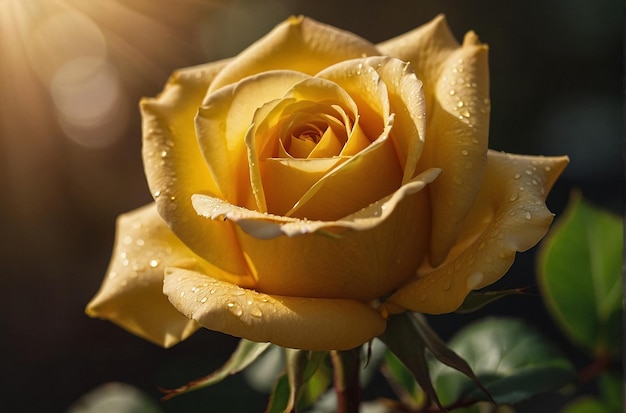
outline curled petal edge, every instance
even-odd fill
[[[464,221],[460,239],[453,248],[449,258],[440,266],[433,268],[427,266],[419,270],[416,278],[394,293],[380,308],[382,314],[394,314],[408,310],[432,314],[441,314],[453,312],[460,306],[469,292],[489,285],[500,279],[513,264],[516,252],[526,251],[539,242],[548,230],[554,215],[549,211],[544,202],[546,195],[568,162],[568,157],[545,157],[523,156],[489,151],[486,178],[475,205]]]
[[[358,346],[382,333],[386,326],[386,321],[375,309],[360,301],[346,299],[312,298],[268,295],[215,279],[206,274],[174,267],[165,269],[164,293],[176,309],[205,328],[258,342],[271,342],[283,347],[311,350],[347,350]]]
[[[290,237],[317,232],[322,232],[331,236],[337,236],[347,230],[355,230],[360,231],[370,229],[378,225],[387,219],[395,209],[396,205],[408,195],[416,193],[435,180],[440,173],[442,169],[432,168],[423,172],[401,187],[394,193],[356,212],[336,221],[317,221],[266,214],[233,205],[223,200],[203,194],[192,194],[192,203],[198,214],[212,220],[221,219],[233,221],[246,233],[260,239],[270,239],[285,235]]]

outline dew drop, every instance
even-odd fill
[[[483,248],[487,245],[486,244],[485,242],[481,242],[478,247],[479,252],[480,250],[485,249]]]
[[[144,265],[138,264],[136,263],[132,265],[132,270],[138,272],[142,272],[146,269]]]
[[[516,180],[520,179],[521,175],[518,173],[517,172],[514,176],[515,181]]]
[[[158,190],[154,192],[153,195],[155,199],[161,196],[161,191]]]
[[[544,170],[547,172],[550,172],[551,171],[551,167],[549,166],[545,166]]]
[[[472,273],[467,279],[466,283],[467,287],[467,289],[472,290],[476,288],[482,281],[484,276],[482,272],[477,271],[477,272]]]
[[[165,158],[167,156],[168,152],[164,150],[160,153],[161,158]]]
[[[450,95],[455,95],[456,91],[453,89],[452,88],[449,92]]]
[[[228,302],[227,305],[228,308],[232,308],[236,305],[232,302]]]
[[[109,274],[109,276],[112,280],[113,279],[117,277],[117,273],[115,271],[111,271]]]
[[[151,261],[150,259],[149,265],[151,268],[155,268],[159,266],[160,262],[158,259],[152,259]]]
[[[145,245],[145,241],[142,239],[137,239],[136,241],[136,245],[139,246],[143,246]]]
[[[240,296],[245,295],[245,291],[240,289],[233,291],[232,294],[234,296]]]
[[[131,244],[132,242],[132,237],[130,236],[125,236],[123,240],[123,243],[126,244]]]
[[[528,211],[526,211],[525,216],[526,219],[529,220],[533,217],[532,216],[530,212]]]
[[[460,100],[457,103],[457,107],[460,108],[464,106],[464,102]]]
[[[250,314],[255,317],[261,317],[263,314],[261,310],[257,307],[255,306],[250,309]]]
[[[461,185],[463,182],[462,177],[460,175],[456,174],[454,175],[453,176],[453,180],[456,184]]]
[[[467,118],[470,117],[470,114],[468,110],[466,108],[464,111],[463,109],[460,113],[462,116]]]
[[[461,152],[461,153],[463,156],[467,156],[469,153],[470,152],[466,149],[463,149]]]
[[[184,297],[185,295],[185,291],[181,291],[180,293],[180,297]]]
[[[206,303],[208,299],[205,295],[204,297],[201,298],[200,302],[202,303]]]
[[[209,294],[214,295],[216,292],[216,288],[212,288],[209,290]]]
[[[519,196],[520,195],[516,192],[514,192],[514,194],[513,192],[509,198],[510,201],[513,202],[517,200]]]

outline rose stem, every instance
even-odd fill
[[[337,397],[337,413],[358,413],[359,409],[361,392],[359,378],[360,368],[360,348],[346,351],[331,351],[331,357],[334,369],[334,386]]]

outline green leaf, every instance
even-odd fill
[[[218,370],[204,377],[190,382],[185,385],[175,389],[162,389],[166,393],[161,400],[167,400],[175,396],[194,390],[218,383],[227,377],[244,369],[253,362],[271,346],[271,343],[259,343],[251,341],[245,339],[241,339],[236,349],[227,362]]]
[[[622,376],[611,372],[606,372],[600,376],[598,385],[602,399],[607,407],[607,413],[619,413],[624,411],[624,384]]]
[[[589,350],[596,356],[618,355],[621,351],[621,321],[623,242],[623,224],[619,217],[600,210],[583,201],[579,196],[574,196],[563,217],[558,221],[550,235],[542,243],[538,265],[539,283],[549,309],[555,319],[562,328],[573,340]]]
[[[598,400],[594,398],[590,397],[585,397],[578,399],[573,402],[569,403],[566,407],[561,410],[561,413],[607,413],[605,405]]]
[[[502,404],[513,404],[537,394],[555,389],[575,379],[575,372],[570,363],[549,343],[535,331],[520,320],[489,318],[471,324],[460,331],[450,342],[450,347],[470,364],[478,378],[497,403]],[[447,405],[462,400],[486,400],[484,393],[466,376],[440,363],[434,363],[432,377],[438,394],[442,402]]]

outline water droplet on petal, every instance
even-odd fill
[[[519,195],[517,192],[515,192],[510,195],[509,200],[512,202],[516,201],[518,199]]]
[[[260,317],[263,315],[262,311],[257,307],[255,306],[250,309],[250,314],[255,317]]]
[[[202,303],[206,303],[208,299],[205,295],[204,297],[201,298],[200,302]]]
[[[467,280],[467,288],[468,290],[472,290],[479,286],[482,281],[484,276],[482,272],[478,271],[476,271],[469,276]]]

